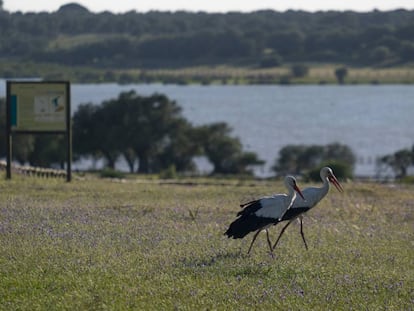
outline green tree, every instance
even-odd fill
[[[281,65],[282,63],[282,57],[276,53],[271,53],[273,54],[263,56],[261,60],[260,61],[260,67],[265,68],[277,67]]]
[[[414,42],[412,41],[403,41],[401,45],[400,52],[400,56],[403,62],[413,61],[414,59]]]
[[[56,165],[63,169],[67,159],[66,141],[64,135],[53,135],[44,134],[40,135],[36,135],[33,150],[28,157],[29,162],[32,166],[49,167],[53,165]]]
[[[280,175],[294,174],[296,175],[301,173],[302,169],[300,165],[301,161],[299,160],[301,155],[306,151],[306,145],[288,145],[284,147],[279,151],[279,156],[272,168],[273,171]]]
[[[174,140],[170,137],[176,132],[174,128],[179,120],[183,120],[181,113],[181,109],[175,102],[170,100],[164,95],[158,94],[154,94],[148,97],[142,97],[138,95],[133,91],[121,93],[117,99],[104,104],[104,109],[115,110],[112,114],[112,121],[119,124],[118,138],[121,145],[119,148],[125,150],[129,149],[133,151],[139,162],[138,173],[150,173],[156,165],[156,160],[157,156],[165,146],[165,142],[170,142]]]
[[[113,169],[120,153],[118,150],[118,137],[114,130],[115,123],[113,123],[112,117],[108,112],[103,110],[100,106],[87,103],[79,106],[73,117],[73,147],[75,156],[79,157],[84,156],[92,156],[95,160],[103,156],[105,159],[108,167]]]
[[[412,163],[414,166],[414,145],[413,145],[411,150],[412,158]]]
[[[283,13],[266,10],[246,14],[233,12],[224,14],[216,14],[180,12],[149,12],[144,14],[130,11],[124,14],[114,14],[109,12],[93,13],[78,4],[71,3],[62,7],[55,13],[28,13],[0,11],[0,54],[4,58],[20,61],[29,59],[33,62],[86,65],[107,70],[123,68],[164,67],[175,67],[205,64],[216,65],[226,63],[246,65],[257,65],[257,60],[263,59],[263,51],[270,49],[282,57],[284,61],[293,63],[313,61],[318,62],[352,63],[359,65],[376,58],[385,57],[387,52],[383,49],[370,53],[377,47],[385,46],[392,52],[392,61],[408,62],[412,60],[413,26],[414,11],[398,10],[383,12],[318,12],[288,11]],[[14,68],[5,72],[17,76],[27,75],[29,70],[33,76],[40,76],[37,67],[31,70],[26,66],[19,66],[19,71]],[[100,79],[95,73],[90,72],[83,77],[87,79]],[[263,66],[275,65],[275,60],[264,59]],[[122,76],[128,80],[130,76]]]
[[[348,164],[352,170],[354,166],[356,161],[356,157],[354,153],[350,147],[346,145],[338,143],[339,142],[334,142],[323,147],[323,154],[322,161],[337,161],[342,162]]]
[[[348,179],[352,179],[353,177],[353,173],[352,166],[351,166],[347,163],[340,161],[326,161],[321,163],[313,169],[309,170],[307,174],[305,175],[305,179],[317,182],[320,181],[320,171],[323,167],[327,166],[331,168],[338,179],[343,180]]]
[[[30,156],[34,150],[35,144],[35,137],[34,135],[24,134],[12,134],[12,156],[13,160],[14,160],[21,164],[29,163],[30,165]]]
[[[344,84],[345,80],[346,77],[348,73],[348,69],[345,67],[340,67],[335,70],[335,75],[339,84]]]
[[[299,78],[304,77],[308,74],[309,70],[308,66],[307,66],[303,64],[296,64],[291,67],[291,73],[294,78]]]
[[[171,127],[167,138],[163,140],[162,144],[160,147],[160,151],[156,158],[157,158],[159,170],[164,170],[173,167],[178,172],[190,172],[195,170],[195,164],[193,161],[194,156],[202,154],[202,145],[199,143],[197,131],[189,122],[184,119],[177,119]]]
[[[280,175],[293,174],[298,175],[307,173],[310,170],[317,168],[323,163],[342,163],[347,166],[352,172],[355,161],[355,156],[352,151],[348,146],[337,143],[333,143],[326,145],[288,145],[282,148],[279,152],[279,156],[275,161],[275,163],[272,169],[276,174]]]
[[[240,140],[230,136],[232,129],[225,123],[218,123],[194,128],[188,121],[181,116],[181,109],[175,102],[168,99],[165,95],[155,94],[148,97],[142,97],[131,91],[122,93],[115,99],[106,101],[100,106],[89,104],[84,104],[80,106],[73,119],[74,150],[78,156],[91,155],[96,158],[102,156],[106,159],[109,167],[113,167],[117,158],[121,153],[125,157],[132,173],[136,161],[139,161],[138,172],[142,173],[159,172],[173,167],[178,172],[194,170],[195,166],[193,159],[196,155],[206,155],[214,167],[214,173],[227,174],[251,173],[251,166],[263,164],[254,152],[243,152]]]
[[[303,50],[305,35],[301,31],[288,29],[290,30],[283,31],[277,30],[270,34],[268,38],[267,46],[273,49],[284,58],[289,59],[287,58],[292,58],[292,55],[296,55],[300,54]]]
[[[304,149],[298,156],[298,171],[303,171],[316,166],[320,164],[323,161],[326,156],[325,154],[325,150],[326,146],[316,145],[311,145],[304,148]]]
[[[251,152],[243,152],[241,143],[239,139],[230,136],[232,129],[225,123],[221,122],[203,126],[199,128],[199,135],[204,151],[204,153],[213,166],[213,174],[250,174],[252,173],[249,167],[263,164],[264,162],[258,158],[256,154]]]
[[[394,172],[396,177],[399,178],[403,178],[407,176],[407,171],[410,166],[414,164],[413,160],[414,156],[414,152],[408,149],[401,149],[403,150],[399,150],[392,154],[388,155],[386,155],[380,158],[380,163],[384,164],[390,167]]]
[[[238,157],[236,163],[236,173],[240,174],[253,174],[252,170],[251,169],[252,166],[259,166],[265,164],[265,161],[261,160],[255,152],[251,152],[245,151],[247,152],[241,152]]]
[[[386,61],[390,59],[392,55],[391,51],[388,47],[384,46],[376,46],[370,53],[370,58],[373,63],[380,63]]]
[[[131,172],[135,171],[135,165],[138,161],[138,173],[144,173],[157,172],[174,164],[177,171],[190,170],[194,168],[192,159],[199,149],[195,140],[191,140],[192,127],[181,115],[181,109],[175,102],[170,100],[164,95],[156,94],[146,97],[139,96],[133,91],[121,93],[117,98],[104,102],[95,115],[107,120],[106,124],[105,139],[113,141],[110,145],[112,150],[124,156]],[[97,127],[96,120],[87,126],[93,127],[92,132]],[[103,153],[102,148],[93,148]]]

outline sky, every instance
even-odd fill
[[[85,7],[90,11],[96,13],[106,11],[110,11],[114,13],[122,13],[134,10],[138,12],[147,12],[151,10],[164,11],[175,11],[182,10],[195,12],[199,11],[210,12],[224,12],[233,11],[248,12],[265,9],[271,9],[277,11],[285,11],[290,9],[297,10],[302,10],[311,12],[333,10],[339,11],[350,10],[361,12],[371,11],[375,9],[382,11],[401,9],[414,10],[414,0],[344,0],[340,1],[324,0],[247,0],[163,0],[76,0],[3,0],[3,9],[12,12],[20,11],[25,13],[28,12],[53,12],[58,10],[60,6],[69,3],[77,3]]]

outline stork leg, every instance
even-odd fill
[[[273,258],[274,258],[272,245],[270,239],[268,229],[264,230],[266,231],[267,240],[270,251],[270,253],[272,257]]]
[[[249,254],[254,243],[258,235],[262,229],[259,229],[255,234],[253,238],[249,248],[247,254]]]
[[[303,241],[305,245],[306,250],[308,250],[308,248],[305,238],[303,230],[303,226],[302,217],[300,217],[300,230]]]
[[[278,238],[273,246],[273,248],[274,250],[277,245],[281,237],[286,229],[291,223],[294,220],[292,220],[288,222],[282,229],[280,233]]]

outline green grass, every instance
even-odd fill
[[[308,214],[304,221],[309,251],[304,249],[297,224],[288,228],[276,250],[274,260],[268,255],[265,234],[259,236],[250,256],[246,254],[252,235],[243,240],[229,240],[222,234],[234,218],[241,202],[267,194],[285,191],[280,181],[196,180],[164,183],[160,180],[129,180],[125,182],[88,178],[67,183],[57,180],[13,176],[11,181],[0,179],[0,310],[307,310],[410,310],[414,302],[414,189],[413,185],[396,186],[362,183],[344,184],[346,192],[342,195],[332,188],[326,199]],[[280,226],[269,229],[274,240],[279,232]]]

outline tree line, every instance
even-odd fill
[[[341,12],[331,11],[310,13],[302,11],[277,12],[269,10],[246,13],[231,12],[226,13],[157,12],[139,13],[132,11],[121,14],[115,14],[108,12],[92,13],[86,8],[74,2],[63,6],[56,12],[27,13],[0,11],[0,59],[20,61],[53,63],[104,68],[129,68],[178,67],[183,66],[225,64],[270,67],[293,62],[329,62],[353,65],[393,65],[414,61],[414,11],[400,10],[382,12],[376,11],[361,13],[349,11]]]
[[[74,151],[77,156],[103,157],[108,167],[115,168],[116,161],[122,156],[128,164],[130,172],[147,173],[157,173],[173,166],[177,172],[190,172],[195,170],[194,158],[198,156],[206,156],[213,166],[213,174],[244,174],[251,173],[250,166],[264,163],[253,153],[243,151],[240,139],[231,136],[231,128],[225,123],[216,123],[200,126],[194,126],[181,115],[181,107],[162,94],[154,94],[148,97],[143,97],[132,91],[121,93],[118,98],[103,102],[101,106],[88,103],[80,105],[73,118],[73,140],[77,142],[74,146]]]
[[[212,174],[252,174],[252,166],[264,164],[255,153],[244,151],[240,139],[231,135],[232,129],[225,123],[215,123],[199,126],[194,126],[181,115],[181,107],[174,101],[161,94],[154,94],[144,98],[132,91],[121,93],[118,98],[105,101],[99,105],[89,103],[81,104],[74,114],[72,123],[73,135],[73,149],[74,161],[86,156],[96,160],[104,159],[106,167],[114,169],[117,161],[122,157],[127,161],[130,173],[158,173],[171,168],[178,172],[194,172],[196,168],[194,160],[197,156],[205,156],[213,166]],[[34,166],[59,166],[63,168],[65,159],[65,142],[63,137],[45,134],[39,135],[19,134],[13,137],[13,159],[22,164],[28,163]],[[0,129],[0,140],[5,142],[5,101],[0,99]],[[0,147],[0,157],[6,157],[6,147],[4,143]]]
[[[182,108],[163,94],[154,94],[150,96],[141,96],[133,91],[119,93],[119,97],[105,101],[100,104],[84,103],[79,106],[72,119],[74,160],[88,157],[97,161],[103,159],[106,167],[115,170],[117,161],[122,157],[128,165],[130,172],[143,174],[154,173],[158,174],[170,170],[179,173],[194,173],[197,169],[194,160],[198,157],[205,157],[213,166],[212,174],[235,174],[252,175],[254,166],[265,164],[256,153],[245,151],[239,138],[233,136],[231,127],[222,122],[195,126],[182,116]],[[356,158],[350,146],[335,142],[327,145],[287,145],[281,149],[271,169],[277,177],[289,174],[301,175],[313,180],[319,180],[319,169],[327,164],[332,167],[339,178],[352,178]],[[13,137],[13,159],[21,164],[44,167],[58,167],[63,168],[66,160],[65,137],[53,135],[24,135],[20,134]],[[378,159],[378,168],[391,170],[397,178],[404,178],[408,173],[409,168],[414,166],[414,145],[412,149],[404,149]],[[0,98],[0,141],[5,142],[5,100]],[[6,157],[6,146],[4,142],[0,147],[0,158]]]

